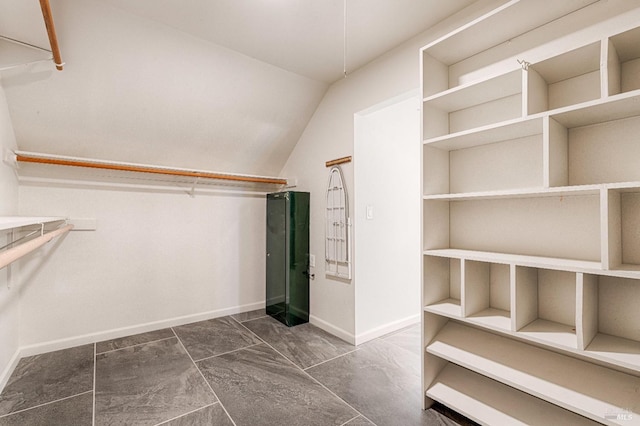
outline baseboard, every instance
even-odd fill
[[[319,318],[313,315],[310,315],[310,323],[327,332],[351,344],[355,345],[355,337],[354,335]]]
[[[234,307],[216,310],[183,316],[126,327],[108,330],[77,336],[24,346],[19,347],[19,358],[36,355],[49,352],[102,341],[133,335],[186,324],[245,312],[260,309],[265,307],[265,302],[263,301]]]
[[[141,324],[61,339],[20,347],[16,352],[0,376],[0,393],[3,389],[21,358],[73,347],[161,329],[250,311],[265,308],[265,301],[229,308],[221,309]],[[310,315],[310,323],[351,344],[358,345],[381,336],[388,334],[419,322],[420,318],[419,314],[395,321],[357,335],[351,333],[313,315]]]
[[[356,334],[355,339],[355,344],[358,345],[374,339],[420,322],[420,314],[416,314],[405,318],[388,323],[365,332]]]
[[[20,347],[14,352],[14,354],[5,368],[0,375],[0,393],[2,392],[12,374],[16,367],[21,357]]]

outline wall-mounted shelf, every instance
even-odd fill
[[[53,239],[70,231],[74,226],[69,224],[65,224],[66,220],[64,218],[52,217],[0,217],[0,231],[5,231],[18,229],[21,230],[33,227],[37,228],[24,236],[11,241],[0,249],[0,269],[23,257],[42,246]],[[52,224],[56,226],[51,227]]]
[[[181,168],[156,165],[122,162],[20,151],[15,151],[15,161],[20,182],[28,182],[32,181],[50,183],[59,182],[69,184],[86,182],[95,183],[108,183],[130,185],[145,185],[156,188],[164,185],[193,194],[196,188],[209,188],[225,186],[243,190],[252,190],[266,192],[287,185],[287,179],[277,177],[250,175]]]
[[[51,223],[65,221],[67,218],[59,217],[38,217],[16,216],[0,216],[0,231],[15,229],[24,227]]]
[[[53,56],[51,51],[34,46],[2,36],[0,36],[0,71],[6,70],[26,65],[42,62],[47,62],[52,60]]]

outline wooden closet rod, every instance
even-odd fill
[[[268,184],[283,185],[287,185],[287,180],[278,178],[228,174],[209,172],[193,171],[136,165],[113,163],[104,163],[85,161],[73,159],[31,157],[16,152],[16,158],[17,162],[48,164],[55,165],[79,167],[144,173],[200,178],[233,181]]]
[[[71,230],[75,226],[71,225],[67,225],[42,235],[36,238],[4,252],[0,253],[0,269],[1,269],[40,247],[54,238]]]
[[[346,157],[344,157],[329,161],[328,161],[325,163],[326,167],[330,167],[341,164],[347,163],[352,161],[352,157],[350,156]]]
[[[62,62],[61,55],[58,43],[57,38],[55,27],[51,10],[49,0],[40,0],[40,4],[52,52],[55,65],[57,70],[62,71],[64,63]]]

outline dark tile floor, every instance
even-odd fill
[[[289,328],[267,316],[261,310],[176,327],[22,359],[0,396],[0,425],[167,425],[171,426],[230,425],[306,425],[347,425],[351,426],[370,425],[455,425],[465,420],[441,407],[424,411],[420,408],[420,347],[419,324],[356,347],[352,346],[310,324]]]

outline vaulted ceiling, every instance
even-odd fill
[[[253,174],[277,175],[330,84],[343,77],[344,65],[349,73],[470,4],[475,0],[348,0],[346,4],[346,40],[344,0],[50,0],[66,70],[57,73],[50,63],[19,67],[0,72],[19,149],[37,152]],[[0,0],[0,34],[38,45],[49,47],[37,0]]]

